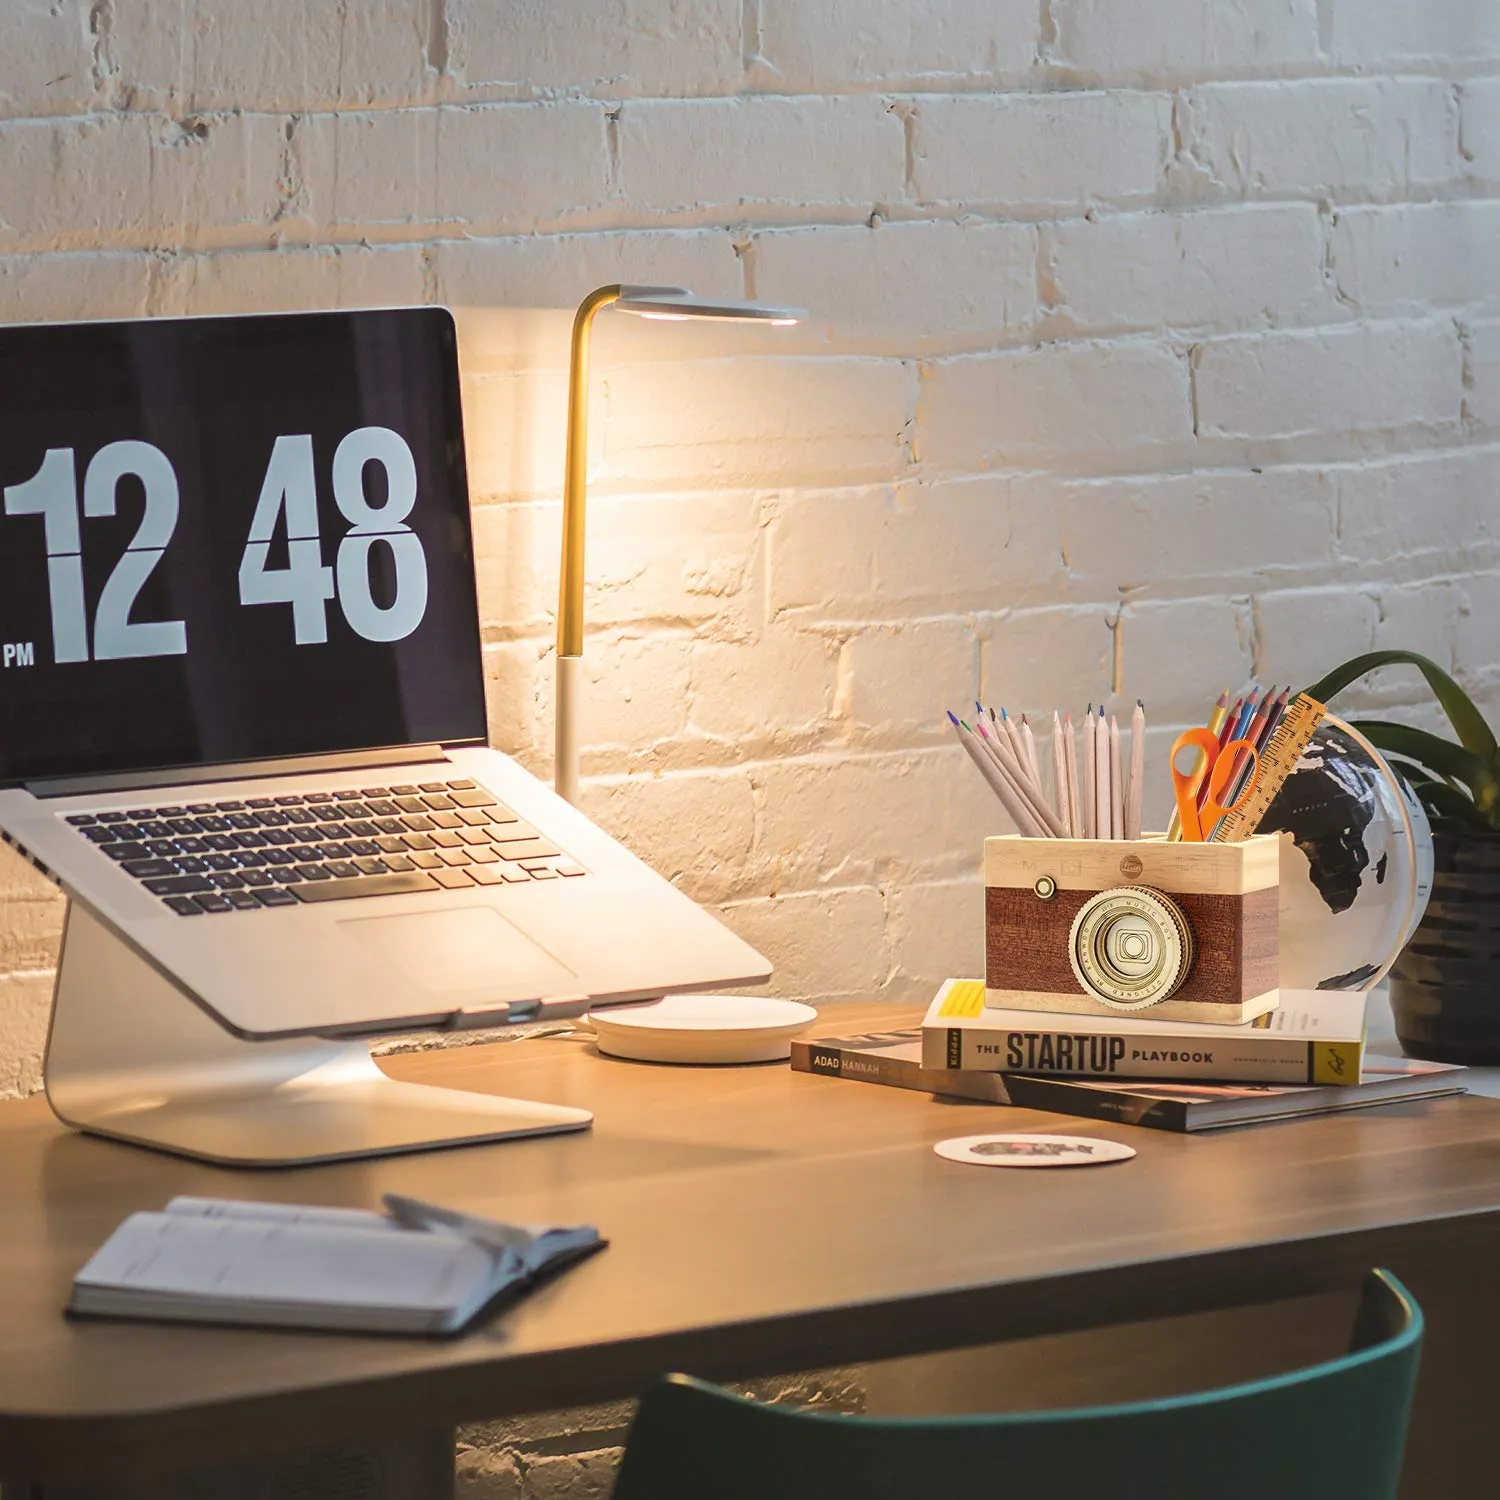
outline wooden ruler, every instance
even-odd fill
[[[1239,842],[1251,836],[1297,763],[1327,711],[1324,705],[1300,693],[1289,705],[1276,729],[1260,752],[1258,777],[1251,795],[1237,808],[1223,817],[1210,837],[1213,842]]]

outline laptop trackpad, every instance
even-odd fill
[[[449,910],[346,920],[337,924],[378,959],[418,987],[435,992],[482,991],[500,998],[530,998],[574,990],[575,973],[545,951],[501,915],[488,907],[460,907]]]

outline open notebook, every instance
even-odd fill
[[[126,1219],[76,1276],[68,1310],[75,1314],[393,1333],[432,1334],[458,1332],[500,1293],[523,1288],[540,1275],[599,1249],[604,1243],[593,1226],[566,1228],[511,1225],[470,1216],[390,1194],[383,1200],[388,1212],[186,1197],[173,1198],[162,1212],[139,1212]]]

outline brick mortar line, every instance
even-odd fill
[[[1182,346],[1221,346],[1235,342],[1269,344],[1280,340],[1409,329],[1450,329],[1461,323],[1464,310],[1494,311],[1471,320],[1480,323],[1500,322],[1500,296],[1492,303],[1423,306],[1405,314],[1351,316],[1328,322],[1288,323],[1259,328],[1227,328],[1209,332],[1193,327],[1123,328],[1117,331],[1085,329],[988,348],[899,353],[853,348],[798,349],[780,353],[759,350],[657,358],[645,357],[613,360],[608,369],[615,375],[667,367],[830,367],[856,365],[928,368],[1005,361],[1060,349],[1081,353],[1111,350],[1160,350],[1176,353],[1187,352]],[[463,377],[478,384],[555,377],[561,370],[552,366],[528,369],[473,369]],[[1208,436],[1202,441],[1243,440]]]
[[[820,101],[888,96],[919,99],[1036,97],[1063,94],[1162,94],[1176,89],[1257,84],[1424,82],[1460,84],[1500,77],[1500,55],[1472,60],[1442,57],[1389,59],[1389,69],[1380,60],[1340,64],[1330,59],[1268,64],[1263,68],[1170,71],[1126,70],[1112,74],[1061,66],[1024,73],[1001,70],[991,74],[936,74],[925,87],[917,74],[867,80],[843,80],[824,88],[778,89],[750,84],[734,91],[673,94],[600,90],[588,84],[541,86],[532,94],[519,93],[528,85],[485,82],[462,85],[489,97],[403,98],[382,102],[317,103],[305,99],[289,105],[259,105],[246,108],[219,104],[193,105],[191,92],[177,99],[164,89],[162,103],[105,105],[49,113],[0,116],[0,124],[35,124],[149,116],[167,119],[230,117],[373,115],[421,111],[590,106],[613,108],[635,104],[710,104],[757,100]],[[159,87],[149,83],[131,83],[130,88],[146,94]],[[510,87],[519,91],[511,97],[500,93]]]
[[[90,256],[174,257],[199,259],[260,254],[291,254],[324,250],[365,249],[373,251],[421,250],[448,243],[484,248],[531,244],[550,239],[602,240],[621,235],[660,235],[685,239],[722,234],[776,237],[804,232],[850,228],[849,219],[811,217],[798,222],[759,223],[742,218],[721,224],[635,223],[569,225],[545,230],[467,231],[454,220],[401,223],[387,221],[367,228],[453,230],[448,234],[424,234],[371,242],[357,236],[358,225],[349,226],[351,238],[328,236],[273,243],[253,242],[196,247],[164,246],[148,242],[66,246],[8,250],[0,245],[0,257],[60,258]],[[955,201],[929,204],[882,204],[880,224],[919,224],[1029,228],[1041,225],[1063,229],[1116,222],[1126,218],[1187,219],[1221,215],[1255,216],[1298,205],[1336,213],[1342,209],[1427,209],[1444,206],[1500,208],[1496,184],[1458,175],[1452,180],[1475,190],[1449,196],[1418,196],[1362,201],[1331,199],[1314,191],[1147,201],[1145,206],[1058,206],[1060,212],[1046,217],[1023,217],[991,211],[990,205],[960,206]],[[812,203],[805,205],[812,215],[828,204]],[[866,225],[874,235],[880,227]]]
[[[781,631],[764,631],[756,642],[683,634],[676,637],[686,645],[743,645],[748,652],[756,649],[768,634],[831,640],[842,644],[868,637],[888,636],[911,628],[956,627],[981,640],[996,626],[1022,624],[1041,614],[1063,614],[1074,618],[1108,620],[1119,601],[1102,596],[1090,599],[1064,599],[1006,610],[951,614],[924,614],[889,617],[827,617],[797,614]],[[1276,579],[1261,587],[1245,588],[1240,579],[1225,579],[1231,587],[1229,594],[1211,592],[1174,595],[1151,595],[1132,600],[1133,613],[1175,610],[1270,600],[1284,603],[1322,593],[1344,598],[1363,598],[1459,588],[1481,582],[1500,583],[1500,570],[1492,568],[1476,573],[1450,571],[1405,579],[1367,578],[1300,587]],[[632,756],[655,754],[660,745],[736,749],[750,743],[776,742],[778,731],[735,737],[698,730],[687,736],[680,728],[651,748],[626,752]],[[837,745],[828,743],[829,754],[846,744],[843,736],[852,730],[851,720],[832,708],[813,724],[781,732],[783,736],[807,733],[820,740],[836,729],[840,737]],[[602,627],[588,636],[596,657],[604,656],[622,637],[613,627]],[[538,635],[485,642],[485,646],[545,645],[547,636]],[[655,630],[647,635],[624,634],[623,639],[661,641],[673,637]],[[916,748],[931,744],[926,738],[898,742]],[[544,674],[550,655],[539,652],[536,662]],[[614,742],[594,748],[620,748]]]
[[[1321,431],[1266,437],[1215,436],[1170,438],[1125,451],[1139,455],[1139,467],[1121,467],[1119,453],[1081,450],[1058,455],[1049,469],[945,465],[927,459],[893,474],[899,456],[894,445],[866,463],[878,470],[865,483],[922,483],[934,486],[973,480],[1047,479],[1062,484],[1102,479],[1143,480],[1161,475],[1199,472],[1176,463],[1165,470],[1150,466],[1151,459],[1204,445],[1209,457],[1249,451],[1246,468],[1384,466],[1398,461],[1465,451],[1448,440],[1469,431],[1455,414],[1435,424],[1417,418],[1401,423],[1354,430],[1330,427]],[[736,485],[736,490],[827,493],[832,487],[827,480],[796,481],[774,475],[775,464],[753,464],[761,473],[758,479]],[[628,480],[631,487],[654,482],[659,497],[675,499],[704,493],[706,471],[680,483],[664,477],[647,480],[638,475]],[[591,503],[615,498],[616,493],[639,493],[635,488],[617,492],[607,481],[596,479],[591,484]],[[554,490],[515,492],[514,501],[544,503],[558,493]],[[480,496],[480,504],[512,503],[500,492],[491,490],[489,501]],[[1496,429],[1490,425],[1477,434],[1486,450]],[[1414,435],[1430,430],[1431,444],[1412,446]]]
[[[622,234],[760,234],[867,226],[871,211],[869,203],[825,199],[811,203],[766,199],[745,203],[686,207],[655,212],[614,214],[611,202],[576,211],[576,217],[539,220],[532,228],[501,227],[498,221],[438,217],[416,220],[306,222],[290,217],[272,224],[251,220],[180,224],[183,236],[164,243],[155,226],[146,231],[66,231],[73,244],[57,245],[58,234],[0,240],[0,257],[100,254],[182,257],[330,250],[388,251],[434,249],[444,244],[468,244]],[[1063,203],[1001,204],[1000,200],[940,200],[881,203],[880,216],[886,224],[941,223],[1030,226],[1106,222],[1132,216],[1184,218],[1196,214],[1328,203],[1333,210],[1422,210],[1436,207],[1495,206],[1494,184],[1455,176],[1451,183],[1475,189],[1461,194],[1390,198],[1346,194],[1332,199],[1315,193],[1179,199],[1155,190]],[[751,207],[759,217],[745,217]]]
[[[1234,477],[1334,470],[1354,471],[1390,466],[1408,458],[1415,462],[1438,461],[1443,455],[1468,457],[1492,454],[1500,458],[1500,436],[1363,458],[1326,461],[1312,458],[1252,464],[1211,463],[1165,468],[1147,473],[1131,470],[1083,476],[1059,476],[1053,469],[1039,468],[991,469],[942,479],[941,484],[988,483],[1002,478],[1008,481],[1057,481],[1073,485],[1106,485],[1117,481],[1133,482],[1143,478],[1177,479]],[[923,487],[934,481],[904,476],[844,485],[798,485],[798,493],[809,497],[876,494],[894,487]],[[783,485],[748,484],[735,486],[687,488],[672,492],[675,500],[696,495],[721,499],[739,496],[752,497],[786,489]],[[608,492],[600,497],[611,503],[653,503],[663,498],[658,488]],[[522,496],[490,502],[478,501],[475,506],[554,505],[560,502],[560,486],[555,493]]]
[[[764,209],[782,206],[811,217],[746,219],[746,204],[664,210],[654,217],[630,214],[608,219],[611,202],[579,212],[579,221],[548,220],[531,229],[500,228],[452,218],[395,221],[312,223],[289,218],[272,225],[249,220],[198,225],[197,234],[218,238],[164,244],[150,232],[130,237],[130,230],[93,243],[57,244],[18,237],[8,246],[0,239],[0,257],[131,256],[179,261],[227,256],[354,250],[373,253],[430,250],[448,244],[486,247],[558,239],[584,239],[623,235],[758,236],[868,226],[867,204],[829,201],[780,205],[778,200],[763,200],[752,206]],[[1344,196],[1331,198],[1313,191],[1181,199],[1154,190],[1087,204],[1062,203],[1000,212],[997,199],[970,203],[959,200],[881,204],[882,224],[951,224],[993,227],[1066,227],[1140,217],[1180,219],[1231,214],[1251,215],[1296,206],[1348,211],[1496,207],[1500,202],[1493,183],[1458,174],[1448,182],[1466,192],[1389,198]]]

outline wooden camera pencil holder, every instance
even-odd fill
[[[1279,843],[1274,835],[1254,836],[1240,843],[1171,843],[1159,834],[1132,841],[992,837],[985,840],[986,1005],[990,1007],[1229,1024],[1243,1023],[1277,1008]]]

